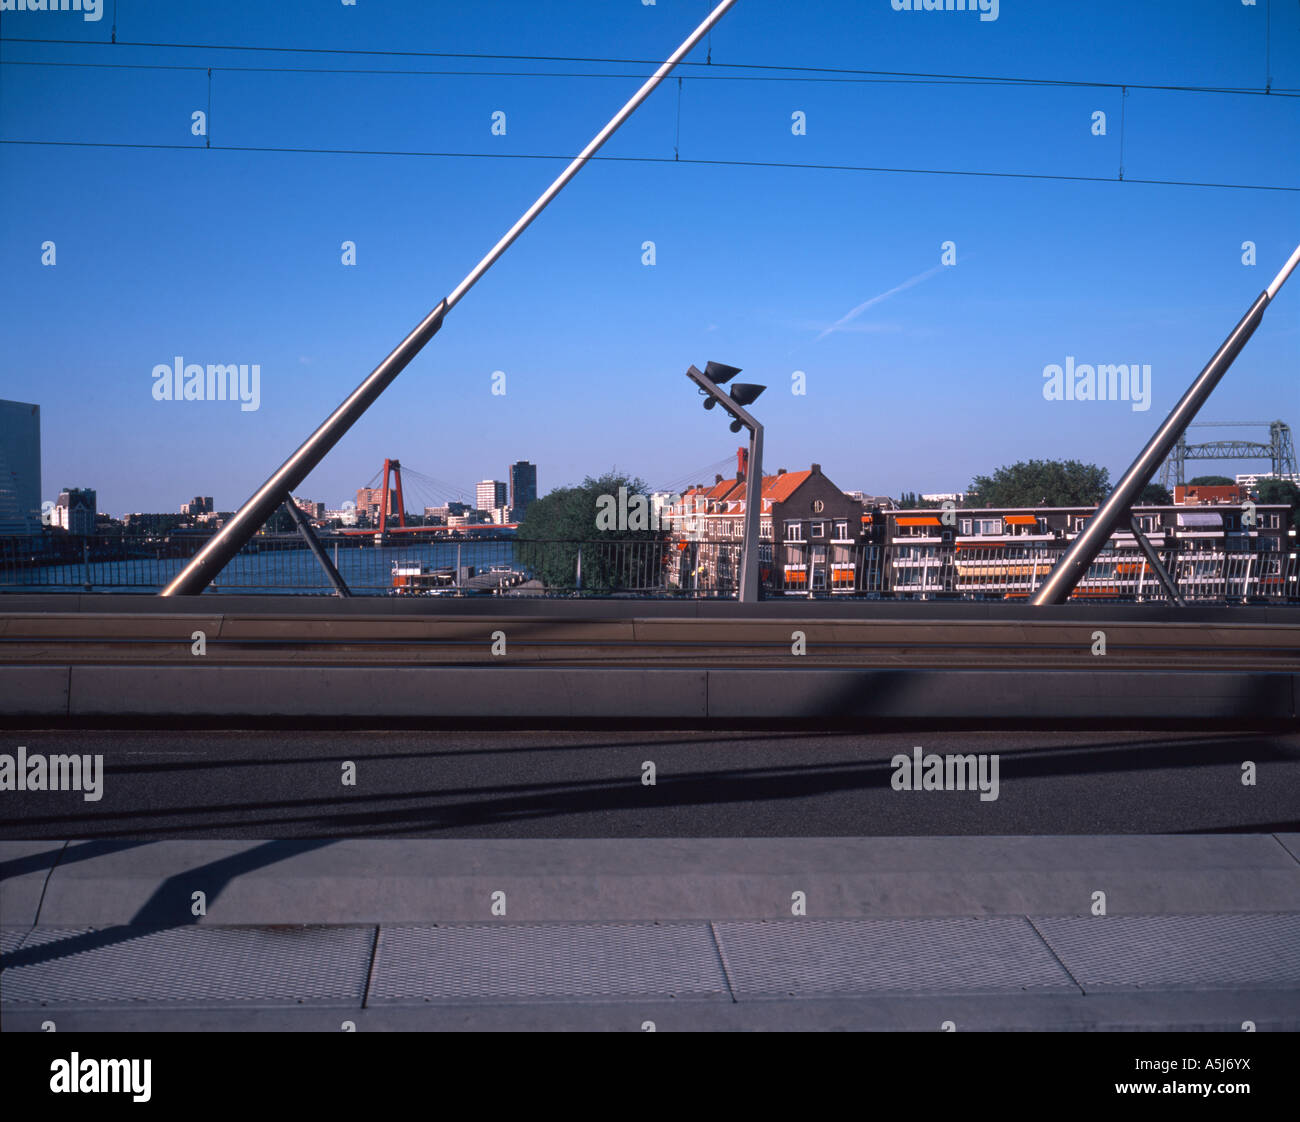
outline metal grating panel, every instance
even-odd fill
[[[28,932],[33,929],[29,926],[2,926],[0,930],[0,955],[8,954],[20,946]]]
[[[368,1004],[435,1002],[583,1000],[632,1000],[654,998],[729,998],[726,980],[707,924],[612,923],[608,924],[476,924],[424,927],[382,927]]]
[[[196,1005],[361,1005],[374,939],[374,927],[221,927],[187,926],[164,929],[121,927],[102,929],[36,928],[18,952],[5,958],[0,983],[0,1005],[11,1009],[31,1006]]]
[[[1300,913],[1275,914],[1129,916],[1036,918],[1033,923],[1086,991],[1141,988],[1300,987]]]
[[[841,995],[878,991],[958,993],[1034,990],[1038,992],[1080,992],[1027,921],[1021,917],[972,918],[805,920],[727,922],[714,925],[736,998]]]

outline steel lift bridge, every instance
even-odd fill
[[[1290,427],[1280,420],[1270,422],[1197,422],[1188,427],[1209,428],[1268,428],[1269,442],[1240,439],[1215,440],[1193,444],[1187,444],[1185,436],[1181,436],[1161,470],[1160,485],[1172,492],[1174,485],[1185,483],[1185,463],[1190,460],[1269,460],[1273,477],[1284,479],[1290,477],[1297,483],[1297,460]]]

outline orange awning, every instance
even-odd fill
[[[941,526],[940,518],[932,516],[927,516],[923,517],[901,517],[897,519],[897,525],[902,526]]]
[[[1008,525],[1023,525],[1036,526],[1038,521],[1036,516],[1032,515],[1007,515],[1004,520]]]

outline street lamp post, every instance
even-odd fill
[[[747,383],[733,384],[730,394],[719,388],[719,383],[725,383],[739,373],[741,369],[709,361],[703,373],[692,364],[686,373],[706,396],[704,407],[709,410],[720,404],[732,417],[731,430],[738,433],[743,426],[749,431],[749,451],[746,466],[746,496],[738,599],[742,603],[756,603],[760,597],[759,531],[762,501],[762,468],[763,426],[743,407],[755,401],[766,387]]]

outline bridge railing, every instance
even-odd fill
[[[533,541],[504,536],[377,543],[373,537],[325,537],[322,544],[355,594],[614,596],[720,598],[736,595],[742,546],[736,538],[698,540],[621,538]],[[1061,555],[1061,547],[936,545],[793,542],[761,545],[760,572],[765,597],[855,597],[1025,599],[1037,589]],[[84,537],[50,533],[27,537],[0,537],[0,589],[155,592],[164,587],[207,539],[183,534],[154,538],[106,535]],[[1190,601],[1300,601],[1296,554],[1195,549],[1163,552],[1163,558],[1182,595]],[[255,537],[214,580],[211,593],[330,594],[330,585],[302,541],[291,534]],[[1156,573],[1137,549],[1103,551],[1076,588],[1077,598],[1147,601],[1165,598]]]
[[[942,593],[970,598],[1023,599],[1037,590],[1060,558],[1064,547],[1020,546],[969,546],[962,543],[921,556],[905,549],[892,551],[889,584],[896,595]],[[1158,551],[1180,594],[1189,601],[1297,600],[1300,594],[1296,553],[1235,551],[1215,548],[1184,548]],[[1105,550],[1092,562],[1074,590],[1074,598],[1149,601],[1166,599],[1157,572],[1137,547]]]
[[[737,541],[699,542],[684,550],[667,540],[604,539],[525,541],[512,536],[467,536],[462,539],[378,540],[372,536],[323,536],[323,547],[353,593],[363,595],[402,594],[472,595],[505,591],[543,595],[723,596],[732,594],[741,550]],[[171,580],[207,540],[206,536],[181,534],[154,537],[111,535],[77,536],[53,533],[26,537],[0,537],[0,590],[157,592]],[[213,580],[209,593],[330,594],[333,590],[309,550],[297,535],[262,535],[252,539]]]

